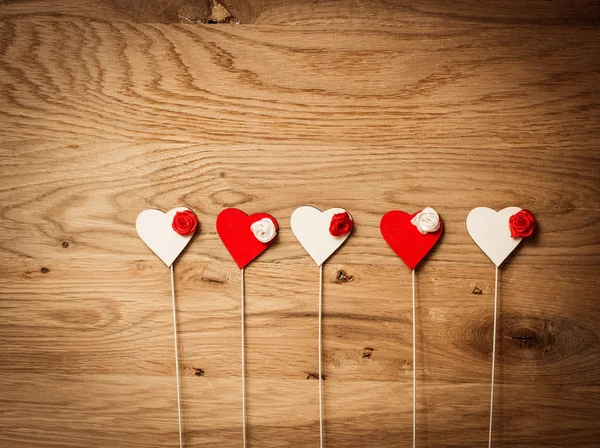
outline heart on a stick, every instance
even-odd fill
[[[320,267],[347,239],[351,232],[346,233],[342,235],[335,236],[330,233],[330,226],[334,215],[347,213],[349,219],[352,219],[349,213],[343,208],[332,208],[322,211],[311,206],[301,206],[294,211],[291,217],[291,228],[295,236],[306,251],[315,262]]]
[[[195,227],[191,233],[186,235],[182,235],[173,229],[173,221],[177,212],[193,212],[189,209],[185,207],[177,207],[165,213],[159,210],[153,209],[148,209],[141,212],[136,219],[136,229],[138,234],[145,244],[169,267],[170,267],[184,249],[191,239],[195,231]]]
[[[501,264],[519,244],[523,238],[518,237],[512,238],[510,228],[509,220],[511,216],[522,210],[518,207],[508,207],[498,211],[485,207],[477,207],[468,214],[466,221],[467,230],[473,240],[497,267]]]
[[[443,231],[443,221],[439,218],[439,229],[435,231],[422,234],[416,225],[411,222],[415,216],[422,211],[419,211],[411,215],[405,212],[397,210],[393,210],[386,213],[382,218],[380,224],[380,230],[383,237],[389,245],[412,271],[438,241]]]
[[[278,231],[278,225],[276,220],[270,215],[266,213],[259,213],[248,215],[239,209],[229,208],[224,210],[218,215],[216,223],[217,232],[228,251],[240,269],[242,269],[263,252],[271,245]]]

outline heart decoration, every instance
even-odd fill
[[[467,230],[473,240],[497,267],[501,264],[519,244],[523,238],[517,237],[513,238],[511,235],[509,220],[511,216],[521,211],[521,207],[506,207],[498,212],[490,208],[484,207],[478,207],[472,210],[468,215],[466,221]]]
[[[218,215],[216,223],[217,232],[223,243],[240,269],[242,269],[263,252],[271,245],[278,230],[277,220],[267,213],[259,213],[248,215],[239,209],[233,208],[229,208],[224,210]],[[254,232],[264,230],[270,231],[270,235]],[[256,235],[262,235],[261,237],[265,242],[260,241]],[[266,227],[264,228],[260,227],[263,223]],[[255,231],[251,230],[256,222],[254,227]]]
[[[334,215],[344,213],[348,213],[348,217],[352,219],[349,213],[343,208],[333,208],[323,211],[311,206],[301,206],[294,211],[291,217],[291,228],[295,236],[306,251],[312,258],[318,266],[321,266],[347,239],[351,232],[338,236],[331,235],[330,230],[330,224]]]
[[[438,241],[443,231],[443,223],[440,217],[439,222],[439,229],[435,231],[422,234],[417,227],[411,221],[421,210],[411,215],[403,211],[393,210],[386,213],[382,218],[380,224],[380,230],[383,237],[388,244],[412,271]]]
[[[187,245],[191,239],[195,231],[188,235],[182,235],[176,232],[173,228],[173,220],[177,212],[183,212],[188,211],[193,213],[189,208],[183,207],[177,207],[165,213],[159,210],[153,209],[148,209],[140,212],[136,220],[136,229],[138,234],[145,244],[169,267],[170,267]]]

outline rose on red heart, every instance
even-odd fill
[[[242,269],[263,252],[272,244],[273,238],[266,242],[261,242],[252,230],[252,225],[266,218],[271,220],[275,227],[275,231],[278,232],[278,225],[276,220],[270,215],[266,213],[259,213],[248,215],[239,209],[229,208],[224,210],[218,215],[216,223],[217,232],[223,243],[240,269]]]
[[[394,251],[405,263],[412,271],[438,241],[443,231],[443,221],[439,218],[439,228],[436,232],[421,233],[416,225],[411,222],[416,215],[422,211],[419,211],[411,215],[405,212],[397,210],[393,210],[385,214],[382,218],[380,224],[380,230],[382,235],[385,240]]]

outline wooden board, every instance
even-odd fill
[[[313,447],[318,445],[317,344],[318,269],[295,240],[288,225],[291,212],[299,205],[348,208],[356,222],[356,232],[324,267],[324,312],[325,436],[327,448],[411,446],[411,336],[410,273],[379,236],[378,223],[385,210],[435,207],[445,220],[445,235],[417,272],[418,447],[473,447],[487,444],[494,268],[468,236],[464,221],[472,207],[517,205],[535,211],[541,232],[521,245],[501,269],[494,447],[594,447],[600,438],[600,157],[597,4],[554,2],[544,13],[541,2],[522,3],[425,2],[415,9],[398,2],[342,6],[333,2],[242,2],[225,4],[245,25],[199,25],[172,18],[168,9],[201,4],[19,1],[0,4],[0,447],[170,447],[178,445],[169,272],[136,236],[134,222],[139,210],[187,205],[199,214],[200,230],[176,266],[185,447],[240,447],[241,441],[239,272],[216,235],[214,224],[219,210],[233,205],[249,213],[267,211],[277,218],[282,230],[275,244],[246,270],[248,446],[253,447]]]

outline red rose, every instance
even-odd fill
[[[178,212],[177,211],[173,219],[172,226],[173,230],[181,235],[185,236],[194,233],[196,229],[198,224],[198,220],[196,216],[193,212],[189,210],[184,211]]]
[[[509,222],[511,234],[511,237],[513,238],[522,237],[520,238],[528,237],[532,234],[535,228],[536,224],[535,218],[530,211],[523,209],[509,218]]]
[[[353,221],[350,216],[346,211],[342,213],[334,214],[331,220],[329,231],[331,235],[336,237],[341,236],[347,234],[352,231],[353,227]]]

